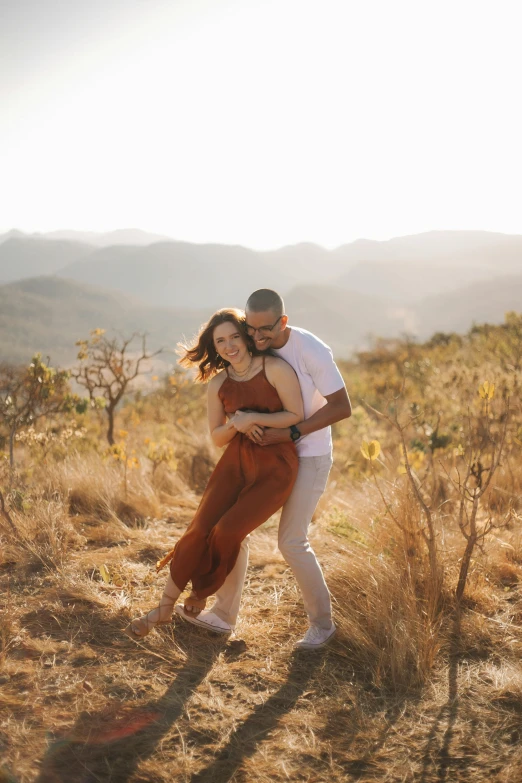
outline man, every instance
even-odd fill
[[[283,508],[279,528],[279,549],[293,572],[300,589],[310,625],[303,638],[296,643],[296,647],[306,650],[318,649],[330,641],[336,629],[332,619],[331,600],[320,566],[308,540],[308,529],[317,504],[325,489],[332,462],[332,446],[330,425],[351,415],[350,401],[341,375],[333,359],[331,350],[318,338],[306,330],[289,326],[281,296],[270,289],[260,289],[250,296],[246,305],[247,328],[258,350],[271,352],[287,361],[295,370],[300,382],[304,405],[305,421],[288,429],[265,429],[260,442],[262,446],[290,440],[295,441],[299,458],[299,473],[290,497]],[[191,615],[181,606],[176,606],[176,612],[195,624],[218,633],[229,633],[235,628],[248,561],[248,540],[244,540],[236,565],[217,594],[215,603],[211,611],[203,611],[197,616]]]

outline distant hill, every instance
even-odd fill
[[[120,332],[128,337],[133,331],[148,332],[148,345],[154,348],[163,347],[174,350],[178,340],[185,334],[189,339],[209,315],[208,311],[172,309],[145,306],[140,302],[123,295],[55,277],[47,276],[0,286],[0,361],[15,362],[26,361],[37,351],[50,356],[53,362],[66,366],[75,360],[77,349],[74,344],[77,339],[87,336],[92,329],[100,327],[110,332]]]
[[[0,287],[0,360],[14,361],[29,356],[37,350],[55,357],[60,362],[72,360],[75,355],[74,342],[94,328],[101,327],[126,334],[135,331],[147,331],[151,346],[169,345],[173,347],[184,333],[190,338],[212,313],[212,308],[193,309],[151,307],[131,297],[57,277],[40,277]],[[302,286],[294,289],[287,295],[286,306],[292,323],[315,332],[332,347],[336,355],[347,357],[356,348],[365,343],[369,334],[399,334],[405,327],[403,315],[387,309],[382,300],[325,286]]]
[[[345,358],[368,343],[371,336],[397,336],[408,329],[408,315],[389,306],[383,299],[341,289],[337,287],[318,286],[300,286],[292,289],[285,298],[285,307],[290,319],[290,323],[307,329],[317,335],[332,348],[335,356]]]
[[[359,240],[331,251],[309,242],[262,252],[243,247],[170,241],[147,243],[156,236],[130,230],[103,235],[110,244],[101,247],[67,237],[89,237],[78,232],[53,232],[54,238],[10,232],[0,237],[0,358],[20,358],[37,349],[68,361],[73,341],[98,325],[123,331],[146,330],[158,344],[175,344],[184,330],[191,334],[216,308],[244,305],[249,294],[258,287],[276,288],[284,295],[291,321],[315,332],[329,343],[341,358],[364,344],[368,334],[393,336],[405,331],[427,337],[435,331],[467,331],[473,322],[503,322],[505,310],[522,310],[522,236],[485,232],[433,232],[381,241]],[[142,244],[124,244],[128,240]],[[123,244],[111,244],[116,239]]]
[[[27,236],[23,232],[13,229],[3,234],[0,234],[0,244],[1,244],[9,239],[16,238],[23,238]]]
[[[75,339],[88,335],[90,330],[98,327],[127,334],[137,331],[149,333],[148,344],[154,348],[164,346],[173,349],[184,334],[189,339],[210,316],[213,309],[162,308],[146,305],[134,298],[69,280],[48,276],[0,286],[0,361],[26,361],[36,350],[49,355],[55,363],[68,364],[76,357]],[[354,349],[365,343],[369,334],[398,333],[404,330],[403,318],[387,312],[382,300],[323,286],[303,286],[293,289],[288,295],[286,305],[292,323],[315,332],[332,347],[336,355],[347,358]]]
[[[296,283],[315,283],[328,284],[345,271],[350,264],[344,257],[336,255],[336,251],[331,251],[312,243],[302,243],[294,245],[286,246],[282,248],[258,253],[260,262],[264,264],[269,264],[294,279]]]
[[[261,286],[275,287],[284,294],[297,285],[310,284],[341,286],[364,294],[389,298],[390,302],[408,306],[426,295],[437,294],[494,276],[522,274],[522,236],[479,231],[442,231],[395,238],[385,241],[360,240],[329,250],[309,242],[262,252],[239,246],[166,241],[157,235],[130,229],[102,234],[68,231],[52,232],[47,235],[24,235],[14,231],[0,237],[0,283],[43,274],[56,274],[90,284],[121,291],[160,306],[217,307],[224,302],[242,303],[250,291]]]
[[[87,257],[94,251],[91,245],[65,240],[54,240],[36,239],[23,236],[10,236],[4,242],[0,243],[0,283],[4,283],[41,275],[53,274],[65,265]]]
[[[167,236],[143,231],[138,229],[122,229],[104,233],[94,232],[70,231],[66,230],[49,232],[38,236],[48,239],[65,239],[87,243],[99,247],[106,247],[116,245],[121,245],[146,246],[157,242],[174,241],[172,238]]]
[[[426,295],[440,293],[501,274],[522,273],[522,237],[482,232],[434,232],[382,242],[359,241],[332,251],[307,243],[264,252],[254,251],[240,246],[198,245],[182,242],[159,243],[142,248],[116,247],[102,249],[59,270],[58,274],[83,282],[114,288],[164,306],[182,305],[193,308],[199,304],[217,307],[223,302],[243,303],[248,293],[259,287],[273,287],[285,294],[298,284],[336,285],[371,296],[382,296],[392,304],[411,305]]]
[[[505,312],[512,311],[522,312],[522,274],[475,283],[457,290],[425,298],[415,309],[413,330],[422,339],[430,337],[433,333],[438,331],[464,333],[475,323],[503,323]]]
[[[495,278],[499,274],[493,267],[464,265],[442,266],[431,263],[397,262],[392,263],[371,261],[357,264],[337,279],[336,284],[351,291],[382,297],[390,303],[395,302],[409,307],[415,302],[434,293],[442,293],[465,286],[471,282]]]
[[[344,265],[354,265],[360,262],[392,263],[409,262],[442,266],[467,265],[475,266],[492,265],[513,270],[517,268],[522,271],[522,235],[512,235],[482,231],[432,231],[418,234],[394,238],[384,241],[366,240],[362,239],[339,247],[330,252],[343,260]]]
[[[170,237],[135,229],[122,229],[109,232],[78,231],[72,230],[61,230],[42,233],[37,232],[29,234],[15,229],[0,235],[0,244],[12,238],[35,240],[64,240],[86,244],[96,247],[102,247],[116,245],[125,245],[144,246],[161,241],[175,241]]]
[[[465,333],[476,323],[503,323],[507,311],[522,312],[522,275],[502,277],[476,283],[446,293],[424,298],[413,307],[396,307],[387,299],[367,295],[330,286],[304,286],[293,289],[285,298],[286,308],[292,323],[312,331],[329,344],[337,358],[345,357],[367,344],[371,336],[392,337],[407,333],[424,340],[439,331]]]
[[[155,243],[146,247],[110,247],[97,250],[91,255],[66,266],[58,271],[59,276],[89,284],[94,284],[136,296],[147,303],[163,306],[193,308],[206,307],[212,309],[227,306],[244,306],[248,295],[258,287],[273,287],[285,291],[294,284],[295,278],[290,277],[285,270],[269,263],[262,263],[258,253],[240,246],[202,245],[181,242]]]
[[[210,316],[214,308],[159,307],[145,304],[134,297],[54,276],[45,276],[0,286],[0,361],[18,362],[28,360],[36,350],[50,356],[54,363],[66,365],[74,361],[76,354],[75,341],[98,327],[128,335],[134,331],[147,332],[150,348],[165,347],[172,351],[183,334],[189,339]],[[374,297],[332,286],[307,285],[294,287],[286,296],[286,310],[290,317],[290,323],[310,330],[330,345],[338,358],[348,358],[353,351],[367,345],[372,336],[398,336],[406,331],[425,339],[437,331],[467,332],[474,322],[502,323],[507,310],[522,310],[522,276],[512,276],[471,285],[456,291],[425,298],[414,308],[396,307],[384,298]],[[172,354],[164,356],[166,361],[175,361]]]

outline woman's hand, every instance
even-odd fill
[[[230,418],[230,423],[238,432],[245,433],[252,428],[255,424],[256,414],[252,412],[238,411]]]
[[[256,444],[261,444],[264,432],[264,428],[259,425],[254,424],[250,429],[245,432],[246,436]]]

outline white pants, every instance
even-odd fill
[[[278,543],[281,553],[293,572],[302,594],[305,609],[311,624],[327,629],[331,627],[331,599],[322,572],[314,552],[308,540],[308,528],[319,500],[325,489],[332,462],[331,454],[317,457],[301,457],[296,481],[291,494],[283,508],[280,521]],[[216,595],[216,600],[212,610],[218,617],[232,626],[236,624],[248,562],[248,536],[242,543],[240,552],[234,568]]]

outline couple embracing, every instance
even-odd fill
[[[174,611],[192,623],[216,633],[231,634],[237,620],[248,561],[248,535],[282,507],[279,529],[279,548],[298,582],[310,625],[295,647],[306,650],[319,649],[335,635],[330,596],[319,564],[308,540],[308,529],[319,498],[324,492],[332,462],[331,424],[351,416],[351,406],[344,382],[328,347],[310,332],[289,325],[280,294],[265,288],[250,295],[244,313],[230,308],[216,312],[201,330],[194,346],[184,349],[180,363],[198,368],[197,381],[208,382],[208,422],[214,444],[226,448],[211,476],[193,520],[172,551],[158,565],[170,565],[170,574],[158,607],[130,623],[125,631],[134,641],[144,638],[155,626],[170,624]],[[192,590],[183,605],[175,603],[190,581]],[[211,611],[205,611],[207,597],[217,595]]]

